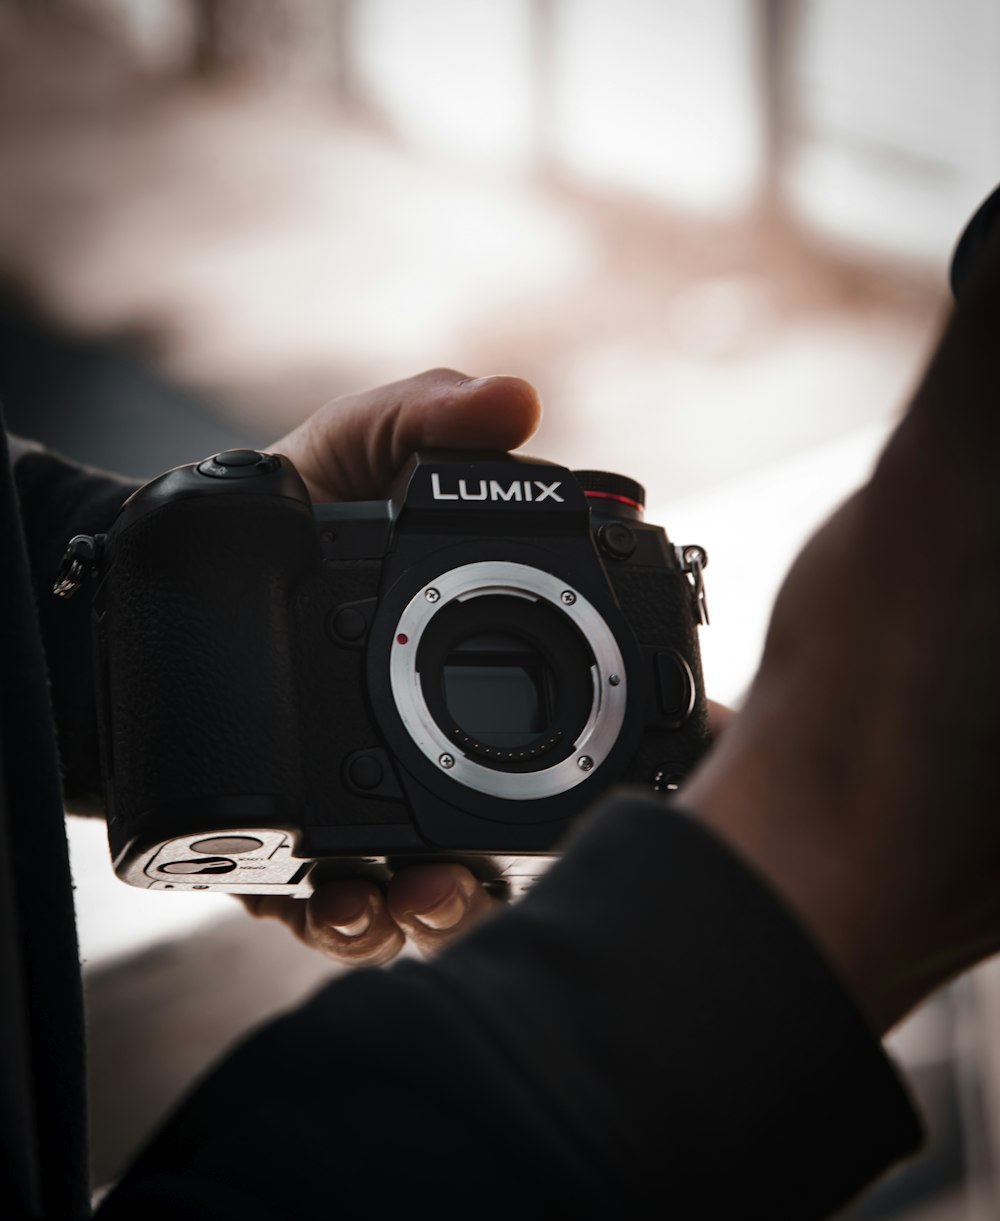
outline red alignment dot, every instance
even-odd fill
[[[397,635],[397,644],[404,645],[408,643],[408,637],[405,633],[401,633]]]

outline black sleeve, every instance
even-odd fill
[[[98,1219],[265,1218],[395,1217],[417,1207],[443,1216],[615,1218],[655,1215],[678,1219],[752,1217],[805,1221],[827,1215],[920,1141],[919,1121],[882,1049],[809,937],[759,878],[695,821],[655,800],[625,794],[592,816],[561,863],[516,907],[492,919],[431,965],[407,962],[388,970],[357,971],[250,1039],[202,1083],[110,1197]]]
[[[49,672],[66,802],[73,813],[99,812],[101,786],[90,634],[90,598],[86,590],[69,600],[55,598],[51,590],[66,544],[73,535],[100,533],[108,529],[124,499],[139,485],[72,463],[33,444],[10,438],[12,463],[30,562],[33,587]]]

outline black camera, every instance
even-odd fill
[[[416,456],[389,501],[313,505],[293,465],[283,456],[237,449],[157,477],[128,499],[107,535],[72,539],[57,592],[72,592],[88,568],[95,571],[94,629],[109,837],[116,871],[125,881],[144,888],[304,895],[328,877],[361,875],[383,880],[407,862],[462,861],[496,893],[518,894],[542,871],[576,816],[610,785],[623,782],[667,792],[691,769],[706,747],[709,733],[696,632],[704,614],[701,547],[674,548],[661,528],[642,523],[643,489],[631,479],[500,454],[441,452]]]

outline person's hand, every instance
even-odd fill
[[[801,553],[778,597],[760,669],[741,714],[680,795],[680,800],[758,868],[815,935],[877,1029],[886,1030],[936,986],[1000,946],[1000,730],[997,713],[1000,665],[1000,260],[995,258],[967,290],[906,417],[890,442],[870,482],[837,512]]]
[[[507,450],[520,446],[536,430],[541,405],[534,387],[519,378],[500,376],[472,379],[449,369],[436,369],[378,389],[337,399],[318,410],[310,419],[268,448],[291,458],[316,502],[374,499],[386,496],[394,475],[415,450],[432,447]],[[414,866],[396,875],[384,894],[374,883],[360,879],[326,883],[305,900],[282,896],[240,896],[251,914],[277,918],[308,944],[345,963],[385,963],[397,954],[408,937],[427,955],[503,904],[485,891],[467,870],[455,864]]]
[[[540,413],[539,397],[528,383],[510,376],[471,380],[451,370],[437,369],[394,384],[336,400],[320,409],[304,424],[268,448],[291,457],[315,501],[362,500],[385,496],[396,472],[414,451],[423,447],[494,449],[509,450],[523,443],[536,428]],[[452,863],[410,867],[393,877],[384,894],[374,883],[361,879],[324,883],[305,901],[285,896],[238,896],[253,916],[277,918],[303,941],[341,963],[380,964],[392,960],[408,939],[427,956],[504,904],[483,889],[468,870]],[[709,700],[709,717],[713,734],[720,734],[733,714],[726,708]]]

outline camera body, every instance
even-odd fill
[[[673,548],[662,529],[642,522],[642,489],[631,480],[600,472],[573,474],[559,466],[504,454],[439,452],[415,456],[390,500],[314,505],[288,458],[241,449],[168,472],[137,490],[89,552],[95,574],[94,633],[109,836],[116,873],[141,888],[305,895],[330,877],[366,876],[385,881],[397,867],[419,860],[463,862],[496,893],[516,895],[544,870],[577,815],[613,783],[670,791],[708,745],[707,717],[697,640],[702,550]]]

